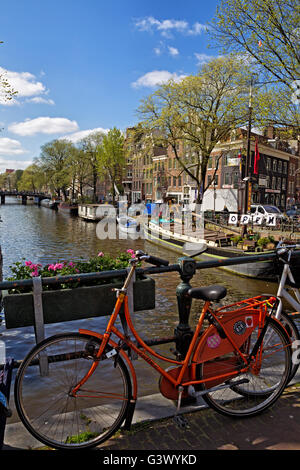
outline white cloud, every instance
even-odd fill
[[[193,35],[197,35],[201,34],[208,29],[206,25],[196,22],[193,26],[189,26],[188,21],[182,20],[166,19],[161,21],[151,16],[149,16],[135,21],[135,25],[139,31],[153,32],[154,30],[159,31],[162,35],[166,37],[170,37],[170,33],[174,31],[181,33]]]
[[[168,46],[169,53],[171,56],[175,56],[179,55],[179,52],[177,48],[170,46]]]
[[[40,96],[38,96],[26,100],[26,102],[38,104],[46,104],[53,105],[56,103],[51,99],[47,99]]]
[[[61,139],[65,139],[69,140],[74,143],[78,142],[89,135],[95,133],[95,132],[99,132],[108,133],[109,129],[99,128],[93,128],[95,129],[91,129],[79,131],[74,133],[63,136]]]
[[[0,93],[0,105],[6,105],[8,106],[20,104],[22,102],[22,98],[26,98],[33,97],[38,98],[44,102],[42,103],[53,104],[55,103],[51,100],[47,100],[41,97],[49,92],[44,84],[36,78],[36,76],[31,73],[27,72],[17,72],[5,69],[0,66],[0,75],[3,75],[13,90],[17,92],[13,99],[9,101],[4,101],[3,97]],[[38,100],[34,101],[32,100],[31,102],[36,103],[43,102]]]
[[[202,65],[212,60],[217,58],[217,56],[208,55],[204,53],[196,53],[194,54],[197,59],[197,65]]]
[[[188,34],[191,35],[199,35],[203,33],[203,32],[207,32],[210,28],[210,27],[204,24],[197,22],[188,30]]]
[[[188,29],[188,24],[186,21],[169,19],[161,21],[151,16],[144,18],[136,21],[135,25],[139,31],[153,31],[154,28],[160,31],[164,31],[173,30],[182,31]]]
[[[11,158],[8,160],[5,159],[0,157],[0,173],[6,172],[4,171],[7,169],[24,169],[26,168],[33,163],[32,161],[12,160]]]
[[[176,73],[172,73],[168,71],[151,71],[153,72],[149,72],[142,76],[135,82],[131,85],[135,88],[146,87],[154,88],[153,87],[163,84],[171,80],[173,80],[177,82],[183,79],[186,75],[179,75]]]
[[[40,118],[31,119],[33,120],[28,119],[22,122],[16,123],[11,124],[8,128],[9,131],[22,136],[29,136],[34,135],[39,133],[46,134],[59,134],[77,131],[78,129],[78,125],[76,121],[72,121],[68,119],[64,118],[38,117]]]
[[[4,137],[0,138],[0,155],[19,155],[24,154],[29,152],[24,149],[23,150],[21,143],[17,140],[16,140]]]

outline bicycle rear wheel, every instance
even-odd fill
[[[295,343],[295,347],[293,347],[293,343],[300,340],[300,334],[297,325],[289,315],[283,311],[282,311],[280,315],[280,321],[290,338],[291,345],[292,349],[292,352],[298,348],[299,344],[300,343]],[[292,380],[296,373],[299,367],[299,361],[298,363],[292,362],[291,371],[289,379],[289,383]]]
[[[114,434],[126,418],[131,396],[131,380],[125,364],[120,356],[103,357],[92,375],[79,391],[76,397],[71,396],[70,392],[86,374],[94,363],[93,352],[99,348],[101,341],[94,337],[78,333],[56,335],[49,338],[40,343],[26,356],[17,373],[15,383],[15,397],[16,407],[21,420],[30,433],[37,439],[48,446],[59,449],[84,449],[98,445]],[[40,362],[46,368],[46,372],[40,373]],[[106,353],[112,349],[108,345]]]
[[[288,382],[291,368],[291,351],[289,339],[285,331],[280,324],[271,318],[268,327],[265,336],[271,338],[266,348],[262,347],[261,367],[258,369],[250,365],[248,371],[243,373],[238,372],[241,368],[241,360],[234,351],[224,357],[220,357],[201,365],[199,372],[201,379],[207,379],[214,376],[216,371],[222,369],[222,374],[237,372],[236,376],[230,380],[228,379],[221,383],[220,379],[218,382],[208,381],[200,385],[203,391],[207,390],[203,397],[210,407],[225,415],[236,417],[246,417],[253,416],[265,410],[274,404],[280,396]],[[250,353],[252,349],[249,344],[245,344],[243,350],[244,354]],[[217,390],[208,390],[216,384]],[[246,383],[238,383],[243,379]]]

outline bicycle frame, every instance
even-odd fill
[[[204,340],[200,335],[206,313],[209,311],[218,322],[218,320],[210,306],[210,302],[206,301],[204,305],[188,350],[184,360],[180,361],[163,356],[155,351],[149,346],[143,340],[138,334],[133,326],[128,305],[128,299],[126,290],[129,285],[135,269],[135,265],[133,264],[122,289],[118,290],[118,295],[114,310],[109,320],[106,330],[103,334],[81,328],[78,332],[96,337],[101,340],[101,344],[98,350],[91,368],[72,390],[71,395],[76,396],[83,384],[88,380],[100,363],[102,355],[106,354],[105,351],[108,344],[113,348],[108,357],[119,354],[124,358],[129,366],[133,381],[133,398],[135,401],[137,394],[137,383],[136,376],[133,365],[124,350],[125,345],[132,350],[152,367],[176,389],[206,382],[217,380],[222,382],[226,379],[236,376],[240,373],[245,372],[249,369],[249,362],[245,357],[238,345],[232,338],[224,326],[224,331],[227,339],[230,345],[231,351],[235,351],[240,358],[242,366],[232,372],[228,372],[211,377],[199,380],[196,379],[196,369],[197,363],[192,361],[195,352],[199,351]],[[125,320],[138,345],[135,344],[125,332],[123,333],[114,325],[122,306],[124,307]],[[173,365],[177,365],[180,369],[177,377],[174,377],[171,373],[164,369],[151,358],[150,355],[158,359]],[[259,315],[259,326],[261,334],[264,330],[263,327],[267,313],[265,312],[263,316]],[[111,334],[116,335],[120,340],[118,344],[111,340]],[[189,366],[191,366],[191,378],[185,379]],[[260,345],[258,341],[262,342],[263,335],[260,335],[256,343],[259,350]],[[243,307],[243,314],[248,313]],[[204,331],[209,331],[209,327]]]
[[[282,299],[285,299],[292,307],[295,311],[300,312],[300,294],[299,289],[295,287],[291,287],[295,294],[296,300],[291,296],[285,287],[286,282],[288,278],[293,284],[295,281],[290,268],[289,263],[284,262],[284,265],[276,296],[279,298],[279,304],[277,310],[275,314],[275,318],[280,319],[280,314],[282,310],[282,303],[283,305]]]

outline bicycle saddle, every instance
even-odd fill
[[[188,290],[188,294],[191,298],[200,299],[207,301],[217,301],[225,297],[227,293],[227,291],[225,287],[217,285],[212,285],[212,286],[192,288]]]

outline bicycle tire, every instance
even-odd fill
[[[272,332],[274,340],[274,351],[272,355],[268,349],[268,354],[263,352],[264,356],[262,360],[262,365],[258,374],[253,374],[250,369],[248,373],[238,373],[233,380],[218,384],[220,389],[209,391],[209,388],[213,385],[202,383],[200,387],[201,391],[207,391],[203,396],[203,398],[209,406],[224,415],[235,417],[247,417],[256,415],[264,411],[274,404],[281,395],[288,382],[291,368],[291,350],[288,336],[282,326],[275,319],[270,319],[268,327],[273,330]],[[201,364],[199,368],[199,375],[202,381],[208,378],[208,368],[213,366],[216,370],[221,363],[224,374],[225,372],[223,365],[228,365],[228,372],[238,371],[240,363],[236,353],[232,351],[231,355],[227,354],[226,358],[220,357],[210,362]],[[234,385],[242,379],[248,380],[248,394],[246,389],[246,385]],[[268,357],[273,357],[272,361],[267,361]],[[230,382],[231,385],[227,387]],[[220,388],[223,386],[227,388]]]
[[[300,343],[295,343],[295,348],[293,348],[293,342],[296,341],[300,341],[300,334],[297,326],[292,318],[286,312],[282,311],[279,319],[282,324],[287,332],[290,338],[290,342],[292,343],[292,350],[297,349],[297,345],[299,345]],[[299,367],[299,363],[300,362],[296,363],[292,361],[291,371],[289,379],[289,382],[293,379]]]
[[[127,415],[131,397],[131,379],[127,368],[122,358],[118,355],[100,360],[93,374],[83,386],[76,398],[70,396],[69,392],[89,370],[94,361],[93,351],[97,350],[101,343],[101,339],[79,333],[63,333],[51,337],[43,341],[33,348],[22,362],[17,372],[14,389],[16,408],[19,416],[26,429],[39,441],[52,448],[61,449],[85,449],[97,446],[113,435],[121,426]],[[48,372],[44,375],[40,373],[40,360],[46,354]],[[112,346],[107,346],[105,353],[112,350]]]

